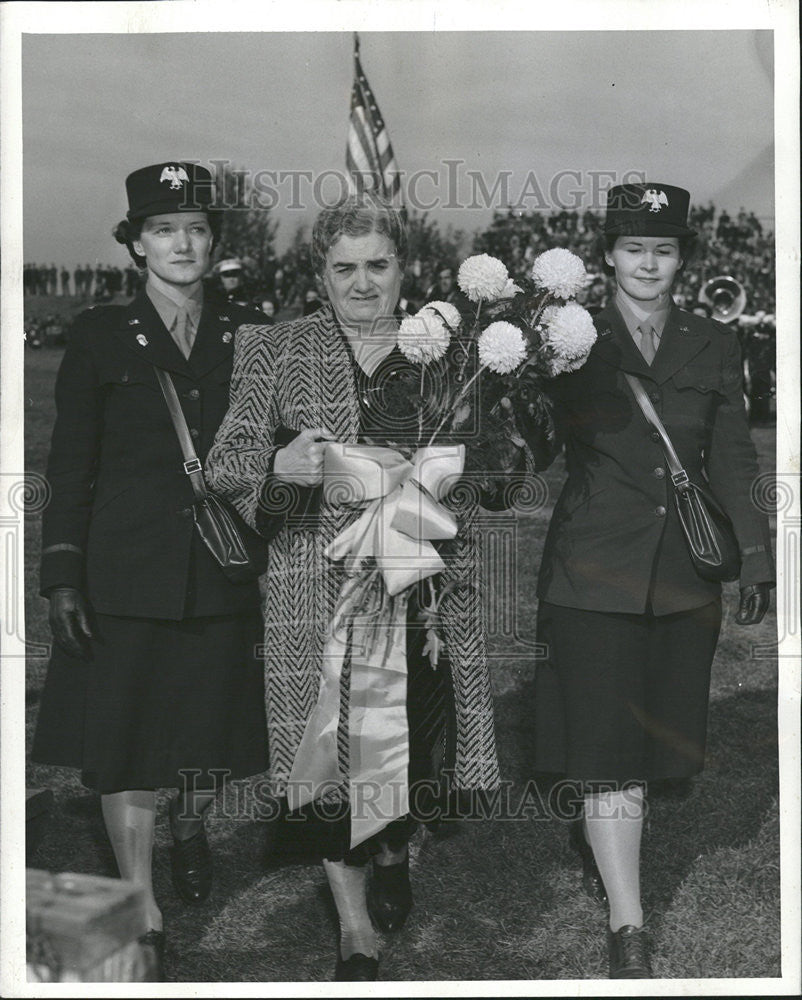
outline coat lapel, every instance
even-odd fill
[[[189,366],[196,377],[202,377],[232,356],[234,347],[234,336],[237,324],[233,319],[225,304],[212,301],[204,303],[196,338],[189,359]]]
[[[646,377],[661,385],[708,345],[709,339],[701,325],[695,322],[696,318],[683,312],[674,304],[671,309],[665,325],[658,349],[652,364],[648,365],[635,344],[618,309],[612,303],[596,316],[598,339],[593,351],[594,355],[615,367],[641,377]]]
[[[612,303],[597,315],[595,321],[598,339],[593,348],[593,355],[614,367],[639,376],[651,377],[652,371],[635,344],[620,313]]]
[[[660,385],[666,381],[706,347],[710,341],[701,324],[696,323],[696,318],[683,312],[674,304],[669,314],[660,343],[650,370],[650,377]]]
[[[189,365],[164,325],[151,301],[143,289],[124,310],[119,327],[113,332],[125,346],[139,357],[155,366],[178,374],[191,375]]]

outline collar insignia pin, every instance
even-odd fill
[[[233,334],[229,331],[225,331],[222,335],[222,341],[227,344],[231,342]]]
[[[219,320],[223,322],[230,322],[230,318],[226,315],[219,315]]]
[[[607,338],[611,336],[611,330],[608,326],[598,332],[598,339],[602,339]]]
[[[136,338],[137,342],[143,347],[148,346],[148,341],[147,337],[143,334],[138,334]]]
[[[129,320],[129,325],[134,326],[134,325],[138,325],[140,324],[140,320],[136,318],[134,318]]]

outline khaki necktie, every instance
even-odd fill
[[[648,365],[651,365],[657,351],[658,341],[653,328],[650,326],[643,327],[639,326],[636,331],[638,335],[637,342],[639,349]]]
[[[192,349],[194,341],[194,333],[191,321],[185,307],[179,307],[176,316],[171,332],[176,343],[185,358],[188,359]]]

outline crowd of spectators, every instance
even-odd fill
[[[699,293],[710,279],[721,276],[731,276],[744,287],[748,312],[773,314],[775,309],[774,237],[772,232],[766,232],[756,215],[741,209],[734,219],[724,211],[716,217],[714,205],[691,208],[690,225],[698,231],[699,238],[692,257],[675,284],[675,298],[680,306],[691,310],[699,305]],[[563,247],[583,258],[591,275],[591,282],[579,298],[588,307],[601,307],[612,293],[612,279],[602,271],[603,240],[601,234],[603,216],[588,210],[584,212],[563,211],[546,214],[540,213],[496,212],[490,227],[475,237],[474,251],[488,253],[503,259],[514,279],[525,276],[537,254],[553,247]]]
[[[23,270],[23,288],[26,295],[73,297],[95,301],[107,301],[119,294],[134,296],[140,280],[138,269],[132,265],[122,268],[116,266],[100,264],[93,266],[89,264],[76,266],[71,272],[66,266],[57,267],[55,263],[48,264],[26,263]]]

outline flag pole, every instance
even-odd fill
[[[361,64],[359,32],[354,31],[353,37],[354,80],[351,95],[348,139],[346,147],[346,166],[349,176],[349,186],[359,192],[365,185],[365,178],[371,178],[371,190],[375,190],[381,198],[391,203],[398,196],[403,207],[403,196],[400,192],[400,176],[386,126]]]

